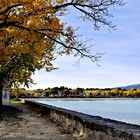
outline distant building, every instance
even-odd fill
[[[84,92],[80,92],[79,95],[80,96],[85,96],[85,93]]]
[[[63,96],[63,91],[62,90],[58,90],[58,96]]]

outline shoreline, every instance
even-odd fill
[[[9,119],[0,120],[0,140],[94,140],[92,139],[98,140],[102,138],[104,140],[123,140],[121,139],[130,140],[139,140],[140,138],[140,126],[126,123],[109,119],[106,119],[101,117],[89,115],[82,113],[78,113],[78,112],[60,108],[49,105],[45,105],[40,103],[37,103],[33,101],[25,100],[25,104],[13,104],[11,105],[23,111],[17,114],[17,116]]]
[[[140,127],[140,121],[139,114],[140,116],[140,111],[138,111],[137,106],[139,106],[140,104],[140,99],[136,99],[128,98],[130,99],[114,98],[109,99],[105,98],[99,99],[88,98],[84,99],[78,98],[72,99],[74,98],[52,98],[54,99],[47,98],[39,99],[41,98],[34,99],[24,99],[27,100],[39,103],[41,103],[45,105],[50,105],[50,106],[59,108],[73,111],[93,116],[98,116],[102,117],[106,119],[109,119],[130,124],[139,125]]]
[[[69,98],[74,99],[78,98],[83,99],[103,99],[101,98],[108,99],[140,99],[140,97],[118,97],[120,96],[116,97],[108,97],[104,96],[100,97],[93,96],[89,97],[81,96],[73,96],[65,97],[62,96],[58,97],[22,97],[19,99],[27,99],[34,98],[32,99],[38,98],[42,99],[40,98],[44,99],[42,98],[54,99],[58,99],[56,98],[60,99],[58,98],[65,99]]]
[[[134,99],[139,100],[140,100],[140,97],[29,97],[25,98],[18,98],[21,99],[21,100],[24,104],[24,100],[30,100],[34,99],[32,100],[37,99],[47,99],[51,100],[55,99],[53,100],[58,99],[67,100],[65,101],[69,100],[67,101],[72,100],[80,100],[78,99],[83,100],[81,99],[86,100],[126,100],[130,99],[131,101],[131,99],[136,100]]]
[[[140,126],[131,124],[125,123],[119,121],[115,121],[110,119],[105,119],[101,117],[88,115],[81,113],[75,112],[77,111],[72,111],[65,109],[60,108],[49,105],[38,103],[31,101],[25,101],[25,102],[33,107],[38,108],[40,108],[43,112],[43,114],[49,114],[52,119],[55,122],[59,122],[61,125],[65,130],[66,131],[74,135],[76,135],[77,138],[81,138],[84,140],[90,140],[97,139],[97,140],[102,138],[105,140],[123,140],[121,139],[130,140],[139,140],[140,138]]]

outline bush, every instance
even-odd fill
[[[21,99],[17,98],[13,98],[12,101],[21,101]]]

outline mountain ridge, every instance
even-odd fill
[[[140,89],[140,84],[133,84],[131,85],[116,87],[119,88],[128,90],[133,88],[136,89]]]

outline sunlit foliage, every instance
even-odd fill
[[[42,89],[30,90],[26,90],[22,88],[21,89],[17,88],[12,88],[11,91],[11,98],[13,98],[17,96],[20,97],[71,97],[75,98],[73,97],[92,98],[111,98],[130,97],[135,98],[140,97],[140,89],[131,89],[127,90],[114,88],[112,89],[87,89],[79,88],[73,89],[65,87],[62,88],[64,89],[57,87],[53,87],[55,88]]]

